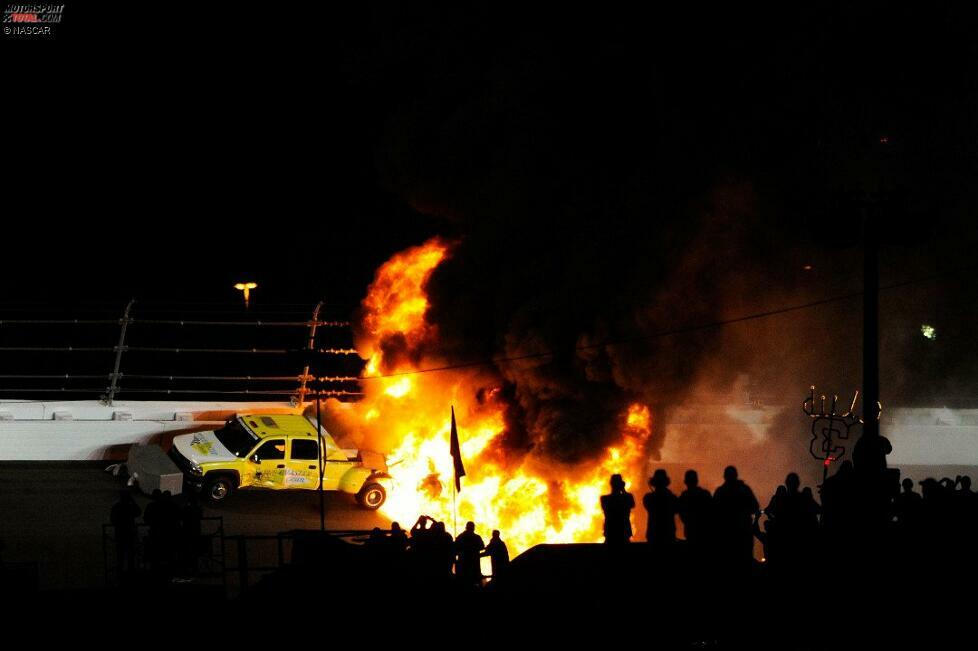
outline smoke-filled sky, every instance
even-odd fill
[[[458,362],[554,349],[556,359],[499,365],[528,426],[548,426],[561,450],[572,450],[581,432],[606,427],[625,401],[638,396],[665,405],[681,400],[695,386],[728,390],[745,373],[759,393],[795,392],[813,381],[844,393],[859,383],[859,297],[766,319],[667,337],[650,335],[850,293],[861,289],[860,223],[868,213],[880,222],[882,284],[907,284],[881,293],[883,394],[901,403],[966,403],[978,387],[973,248],[978,204],[978,66],[974,16],[959,9],[886,5],[706,9],[696,6],[633,13],[619,8],[504,8],[495,3],[327,7],[278,13],[223,6],[182,15],[179,4],[68,3],[63,33],[51,42],[3,41],[5,69],[21,71],[7,85],[3,104],[4,196],[0,302],[123,302],[128,298],[233,302],[233,281],[257,280],[256,304],[332,302],[335,310],[352,312],[378,264],[396,251],[438,234],[457,245],[433,278],[431,319],[440,328],[439,356]],[[574,351],[578,347],[623,339],[631,344]],[[936,326],[936,341],[919,336],[922,322]],[[563,421],[548,420],[555,404]]]

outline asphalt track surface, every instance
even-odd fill
[[[0,538],[3,560],[12,563],[36,562],[38,567],[38,587],[42,590],[66,590],[99,588],[105,585],[102,526],[109,521],[110,510],[125,483],[103,470],[111,462],[2,462],[0,466]],[[204,507],[204,516],[222,516],[225,535],[273,535],[283,531],[319,528],[319,501],[316,491],[282,491],[248,490],[235,493],[229,503],[218,508]],[[326,493],[325,500],[327,529],[369,529],[375,526],[387,527],[390,523],[379,514],[360,509],[349,494]],[[146,496],[134,490],[135,501],[144,509],[149,500]]]

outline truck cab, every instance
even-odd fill
[[[354,495],[361,507],[374,511],[383,504],[392,485],[383,456],[339,447],[329,433],[323,428],[317,440],[316,425],[301,415],[275,414],[246,414],[232,416],[221,429],[193,433],[175,437],[169,455],[183,473],[188,483],[202,491],[205,498],[213,503],[224,502],[238,489],[247,488],[314,490],[319,488],[320,462],[323,468],[323,490],[344,492]]]

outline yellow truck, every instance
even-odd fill
[[[263,414],[245,414],[232,417],[220,429],[175,436],[168,456],[183,473],[188,483],[202,491],[204,497],[212,503],[223,503],[238,489],[250,488],[315,490],[319,488],[320,461],[323,466],[323,490],[354,494],[359,505],[372,511],[382,506],[393,485],[383,455],[340,448],[326,430],[321,432],[322,456],[316,434],[316,425],[301,415]]]

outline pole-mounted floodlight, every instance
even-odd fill
[[[234,285],[234,288],[243,292],[244,302],[245,302],[246,310],[249,306],[250,302],[250,290],[257,288],[257,283],[253,282],[248,282],[244,283],[238,283]]]

